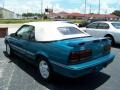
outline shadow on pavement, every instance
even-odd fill
[[[27,62],[23,60],[22,60],[16,56],[13,57],[9,59],[12,60],[8,63],[13,63],[17,65],[17,66],[23,70],[29,75],[34,78],[37,82],[41,84],[47,88],[51,90],[93,90],[97,88],[106,82],[110,77],[110,76],[104,73],[100,72],[98,72],[84,76],[80,78],[74,79],[67,78],[62,76],[60,76],[57,78],[56,78],[52,81],[48,83],[43,81],[42,79],[41,81],[41,79],[38,72],[37,68]],[[5,55],[5,52],[4,53]]]
[[[116,44],[112,47],[120,49],[120,44]]]

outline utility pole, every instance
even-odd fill
[[[43,0],[41,0],[41,13],[42,15],[43,5]]]
[[[42,15],[43,5],[43,0],[41,0],[41,13]]]
[[[91,15],[91,3],[90,6],[90,12],[89,12]]]
[[[54,11],[54,3],[52,3],[52,14]]]
[[[98,12],[100,15],[101,4],[100,0],[99,1],[99,12]]]
[[[43,14],[42,16],[43,12],[42,14],[43,6],[43,0],[41,0],[41,19],[43,19]]]
[[[86,10],[86,0],[85,1],[85,5],[84,16],[85,18]]]
[[[107,10],[105,10],[105,20],[107,20],[106,16],[107,12]]]
[[[3,9],[5,6],[5,0],[3,0]]]

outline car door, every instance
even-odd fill
[[[29,59],[35,59],[35,54],[37,50],[35,47],[36,44],[35,39],[35,27],[30,25],[29,26],[27,31],[23,36],[23,44],[24,42],[23,47],[25,54],[25,56],[28,58],[29,62],[33,62],[33,61]]]
[[[107,23],[98,23],[98,25],[96,29],[96,35],[95,33],[96,37],[104,37],[107,33],[110,27],[109,26]]]
[[[96,36],[96,32],[97,34],[96,30],[98,25],[98,23],[92,23],[87,26],[85,31],[92,36]]]
[[[17,32],[16,32],[14,36],[12,36],[10,41],[12,48],[13,46],[14,52],[15,50],[17,54],[18,52],[18,55],[20,55],[24,56],[25,54],[25,49],[24,51],[23,47],[25,44],[25,40],[24,42],[25,35],[29,28],[28,25],[25,25],[21,26]],[[27,37],[27,36],[26,35],[26,37]]]

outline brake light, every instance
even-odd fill
[[[90,50],[84,50],[82,51],[76,52],[72,52],[69,57],[70,62],[76,62],[80,60],[88,59],[92,54],[92,51]]]

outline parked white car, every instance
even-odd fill
[[[91,35],[95,37],[108,37],[112,40],[112,44],[116,43],[120,44],[120,22],[116,22],[104,21],[98,21],[94,22],[88,25],[84,28],[80,28],[82,29]]]

